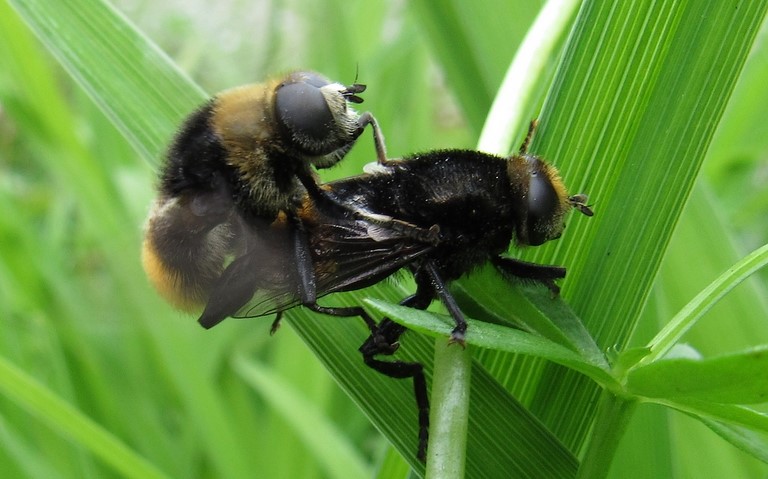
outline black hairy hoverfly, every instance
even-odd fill
[[[385,162],[369,173],[328,183],[322,186],[339,202],[364,215],[389,217],[437,235],[436,241],[425,241],[404,230],[370,222],[355,214],[329,215],[306,193],[297,212],[303,241],[296,247],[292,225],[283,214],[267,227],[256,227],[243,221],[238,234],[245,252],[233,260],[213,286],[200,323],[210,328],[227,317],[252,317],[278,313],[272,330],[276,328],[282,311],[306,302],[301,291],[314,290],[312,309],[336,316],[361,316],[372,333],[360,348],[366,365],[393,378],[413,377],[420,422],[418,458],[425,459],[428,429],[428,398],[421,364],[376,359],[376,355],[392,355],[405,328],[386,318],[377,324],[361,307],[330,308],[318,306],[313,300],[329,293],[355,290],[375,284],[403,268],[413,273],[417,291],[400,302],[404,305],[422,310],[439,297],[456,323],[450,341],[463,344],[467,327],[462,313],[446,285],[488,261],[506,276],[537,282],[558,293],[555,281],[565,276],[565,268],[525,262],[502,255],[513,241],[519,247],[539,245],[562,235],[565,214],[574,208],[591,217],[585,194],[569,195],[555,167],[527,151],[536,123],[532,121],[530,131],[518,153],[504,158],[472,150],[437,150]]]

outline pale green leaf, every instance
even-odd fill
[[[737,447],[768,464],[768,435],[764,431],[762,434],[755,431],[751,428],[721,422],[699,417],[698,419],[722,437]]]
[[[737,404],[748,404],[768,402],[768,377],[765,373],[768,368],[768,345],[744,351],[704,359],[684,358],[664,358],[630,370],[626,384],[628,389],[636,395],[658,398],[672,398],[685,397],[714,402]]]
[[[483,348],[538,357],[569,367],[586,375],[602,385],[614,385],[614,379],[602,365],[593,363],[575,352],[539,336],[516,329],[478,321],[467,318],[468,325],[466,339],[466,344]],[[453,321],[450,317],[413,309],[374,300],[365,301],[382,314],[406,326],[410,329],[440,338],[449,338],[453,327]]]
[[[764,413],[739,405],[723,404],[698,400],[690,398],[676,398],[672,399],[648,399],[654,402],[665,405],[672,408],[696,417],[717,421],[745,428],[757,433],[768,434],[768,416]]]

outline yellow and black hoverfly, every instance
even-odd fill
[[[160,175],[158,196],[147,219],[142,257],[145,270],[150,280],[164,298],[179,309],[190,311],[199,310],[208,302],[210,291],[220,279],[227,263],[249,251],[248,236],[265,229],[282,213],[294,224],[293,233],[301,229],[295,213],[304,193],[312,198],[316,206],[331,216],[347,214],[352,206],[334,199],[332,193],[318,185],[312,166],[323,169],[336,164],[350,149],[367,125],[372,127],[378,161],[383,164],[387,161],[381,131],[371,113],[359,114],[348,105],[364,101],[359,95],[366,87],[357,83],[347,86],[333,82],[314,72],[296,72],[264,83],[242,86],[221,92],[186,118],[170,147]],[[434,232],[422,231],[393,219],[357,211],[354,215],[376,224],[407,232],[414,237],[434,237]],[[303,260],[303,235],[295,234],[289,239],[300,250],[291,256]],[[310,282],[301,294],[306,304],[314,304],[315,293]]]

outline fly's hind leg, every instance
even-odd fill
[[[421,461],[425,461],[428,444],[429,424],[429,401],[426,380],[422,363],[398,360],[386,361],[375,358],[380,355],[391,356],[399,349],[399,337],[406,331],[405,327],[385,318],[379,324],[377,328],[358,350],[362,353],[365,364],[376,371],[387,376],[398,379],[412,378],[415,398],[418,410],[419,426],[417,458]],[[431,296],[418,292],[402,301],[401,305],[407,306],[419,309],[425,309],[431,301]]]

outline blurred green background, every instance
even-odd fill
[[[142,223],[151,200],[159,158],[144,162],[4,1],[0,5],[0,303],[0,356],[38,381],[171,477],[340,477],[352,473],[407,478],[407,467],[288,326],[273,337],[268,336],[271,318],[234,322],[207,332],[162,302],[146,283],[139,262]],[[440,15],[423,1],[315,2],[310,1],[230,2],[123,0],[113,4],[209,93],[297,68],[317,70],[340,82],[368,84],[362,109],[374,112],[384,131],[390,157],[435,147],[474,147],[489,107],[519,44],[543,2],[483,2],[483,8],[471,8],[458,2],[440,2]],[[670,316],[732,262],[768,240],[768,139],[764,106],[768,104],[768,32],[763,28],[713,141],[694,193],[706,200],[691,202],[678,226],[633,343],[644,344]],[[5,397],[0,397],[0,476],[5,477],[122,477],[79,444]],[[696,465],[711,473],[713,463],[768,475],[768,469],[735,449],[697,423],[659,411],[640,412],[614,465],[618,478],[628,469],[640,468],[639,477],[652,465],[636,466],[638,448],[676,451],[659,469],[697,478]],[[721,317],[733,318],[733,310],[764,312],[767,272],[744,286],[764,304],[741,303],[737,294],[717,306],[688,339],[706,354],[766,341],[763,328],[732,330]],[[354,174],[372,159],[370,137],[366,134],[342,165],[323,174],[327,179]],[[647,427],[659,441],[652,446],[631,442],[636,430],[670,420],[666,432]],[[239,431],[237,449],[215,446],[221,424]],[[295,423],[322,424],[323,437],[308,439]],[[243,368],[252,366],[251,375],[273,384],[273,390],[244,382]],[[340,457],[327,457],[313,440],[333,444]],[[445,38],[454,25],[439,22],[460,22],[465,38]],[[696,460],[704,442],[713,454],[707,461]],[[289,413],[281,412],[279,404],[294,404]]]

